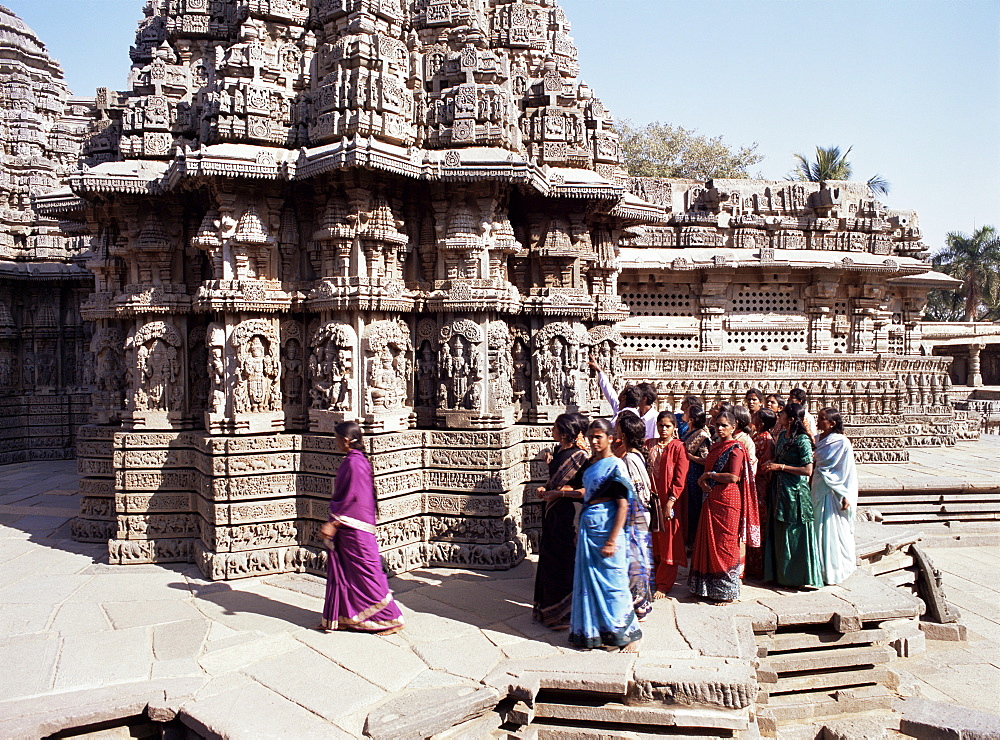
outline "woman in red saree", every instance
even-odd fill
[[[732,413],[723,411],[716,419],[717,442],[713,445],[705,462],[705,473],[697,480],[705,494],[691,557],[689,587],[692,593],[719,603],[729,603],[739,598],[743,559],[740,546],[760,547],[760,531],[756,490],[748,456],[743,446],[734,439],[736,421]]]
[[[769,463],[773,462],[775,453],[775,442],[771,432],[775,426],[777,418],[774,412],[766,408],[760,408],[754,414],[752,423],[754,431],[753,441],[755,445],[758,463],[755,478],[762,543],[765,536],[764,530],[768,515],[766,501],[772,474],[767,468]],[[763,578],[763,548],[746,548],[746,575],[753,578]]]
[[[679,567],[688,563],[685,548],[685,533],[681,519],[677,514],[684,491],[689,464],[684,444],[676,435],[676,419],[671,411],[662,411],[657,418],[658,439],[647,441],[648,456],[654,492],[658,504],[653,510],[654,520],[651,524],[653,549],[655,589],[654,599],[664,599],[674,585]]]
[[[335,439],[339,451],[346,453],[336,473],[329,518],[320,530],[328,549],[327,568],[327,587],[322,620],[318,628],[323,631],[350,630],[391,634],[403,628],[403,617],[393,598],[381,562],[376,536],[376,500],[372,468],[363,451],[362,433],[358,423],[345,421],[335,425]]]

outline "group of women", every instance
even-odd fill
[[[570,629],[570,643],[584,648],[601,647],[627,649],[642,635],[638,624],[675,585],[679,567],[687,566],[689,591],[716,605],[739,599],[741,581],[746,575],[788,587],[820,586],[842,582],[855,568],[853,525],[857,499],[857,482],[853,451],[836,408],[825,408],[812,421],[803,404],[750,390],[745,407],[718,403],[707,413],[696,397],[686,398],[679,418],[667,410],[656,416],[656,437],[646,440],[646,422],[626,409],[612,422],[565,413],[556,420],[552,432],[557,447],[549,459],[549,480],[536,492],[545,502],[534,597],[535,618],[553,629]],[[577,524],[577,503],[582,504]]]
[[[853,525],[858,493],[854,454],[837,409],[821,409],[811,430],[804,405],[750,390],[744,407],[717,403],[708,415],[697,398],[687,397],[678,418],[667,410],[656,415],[656,436],[647,440],[647,422],[627,407],[612,421],[560,414],[551,431],[557,448],[549,454],[547,483],[536,492],[545,501],[534,596],[534,618],[555,629],[569,629],[569,643],[582,648],[602,647],[632,652],[642,633],[638,623],[673,589],[680,566],[688,566],[689,591],[719,605],[738,599],[744,575],[795,587],[840,583],[855,569]],[[346,455],[337,472],[328,520],[319,531],[328,550],[326,599],[319,630],[349,629],[389,634],[404,627],[382,568],[375,536],[377,506],[371,465],[364,453],[360,426],[346,421],[335,428],[337,447]]]

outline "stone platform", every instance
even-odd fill
[[[979,440],[960,442],[949,448],[932,447],[910,449],[910,462],[890,464],[866,464],[859,466],[860,505],[881,512],[885,524],[902,524],[916,527],[922,531],[925,539],[946,538],[973,544],[984,541],[983,535],[994,537],[1000,534],[1000,435],[983,435]]]
[[[322,580],[308,575],[277,575],[224,583],[206,581],[194,566],[108,566],[106,547],[69,540],[69,521],[77,509],[72,463],[15,464],[0,470],[0,661],[9,668],[0,675],[0,737],[39,737],[66,728],[146,714],[156,721],[179,720],[200,735],[212,737],[442,737],[596,737],[612,731],[618,736],[753,737],[784,720],[820,722],[801,707],[803,691],[825,711],[890,705],[906,692],[990,709],[988,688],[1000,681],[1000,592],[990,576],[1000,559],[1000,548],[933,550],[956,603],[977,615],[969,623],[971,643],[945,643],[921,657],[901,662],[887,645],[912,623],[920,602],[860,572],[843,586],[803,594],[749,586],[740,605],[718,608],[683,599],[659,602],[645,624],[640,656],[569,650],[565,633],[553,633],[531,622],[532,561],[508,571],[491,573],[435,569],[418,570],[391,580],[409,625],[402,633],[388,637],[312,631],[322,600]],[[980,569],[977,558],[982,551],[993,558]]]

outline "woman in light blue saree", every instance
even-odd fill
[[[811,491],[815,516],[814,523],[819,549],[821,574],[826,585],[838,584],[847,579],[856,569],[855,536],[855,519],[858,497],[858,485],[853,446],[843,433],[843,423],[840,413],[835,408],[823,408],[816,419],[819,435],[814,455],[814,470],[811,482]]]
[[[635,644],[642,636],[635,613],[629,585],[627,546],[624,528],[629,508],[629,500],[635,493],[622,461],[611,452],[613,426],[603,418],[591,423],[588,433],[593,455],[583,471],[582,480],[584,488],[583,505],[578,531],[569,640],[572,645],[587,649],[599,647],[619,648],[624,652],[637,652]]]

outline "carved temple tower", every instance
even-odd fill
[[[525,484],[543,475],[537,456],[555,416],[567,410],[599,411],[600,394],[585,365],[592,351],[616,366],[621,337],[612,327],[629,313],[616,294],[616,242],[622,229],[656,217],[641,201],[621,210],[626,183],[608,113],[581,80],[568,22],[553,0],[149,0],[135,40],[128,93],[99,92],[96,130],[85,150],[90,166],[70,176],[68,187],[43,199],[47,207],[88,224],[96,285],[82,312],[92,323],[97,379],[93,425],[83,429],[79,451],[85,498],[76,537],[109,540],[114,563],[195,560],[212,579],[323,567],[318,535],[337,462],[331,430],[339,420],[358,419],[367,432],[382,507],[380,537],[388,568],[399,571],[429,563],[506,569],[521,559],[537,510],[524,496]]]

